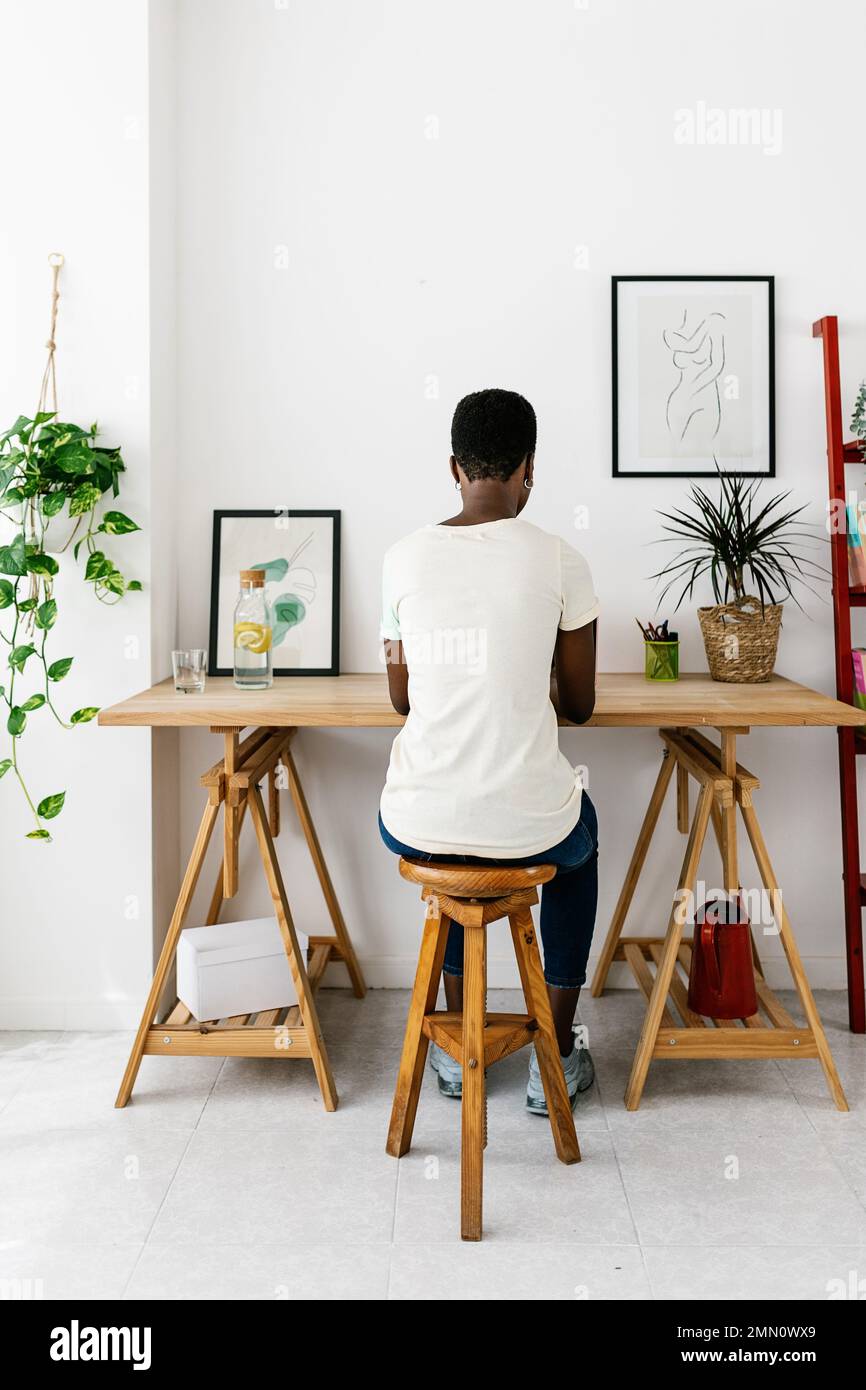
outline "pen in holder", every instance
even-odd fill
[[[646,626],[636,619],[644,639],[645,653],[645,676],[646,680],[671,682],[679,679],[679,641],[677,632],[669,632],[667,619],[657,626],[650,622]]]

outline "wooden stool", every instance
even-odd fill
[[[537,886],[555,877],[555,865],[517,868],[451,866],[400,859],[401,876],[421,885],[427,911],[418,967],[408,1017],[386,1148],[397,1159],[409,1151],[429,1039],[462,1065],[461,1235],[464,1240],[481,1240],[483,1152],[487,1142],[485,1068],[530,1043],[535,1044],[557,1156],[566,1165],[581,1159],[530,908],[538,901]],[[486,926],[508,916],[528,1014],[486,1013]],[[463,1014],[434,1010],[451,920],[465,928]]]

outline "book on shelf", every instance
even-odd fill
[[[853,681],[853,704],[858,708],[866,711],[866,648],[859,647],[852,649]],[[866,732],[866,724],[860,732]]]
[[[849,585],[850,589],[856,591],[866,591],[866,549],[864,549],[860,526],[860,520],[863,514],[859,508],[849,503],[847,507],[847,529]]]

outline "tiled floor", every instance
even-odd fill
[[[832,1109],[817,1062],[688,1062],[654,1065],[639,1112],[626,1114],[621,1100],[643,1009],[636,991],[617,992],[580,1006],[598,1068],[598,1085],[579,1102],[576,1119],[584,1162],[568,1169],[555,1161],[548,1123],[526,1114],[522,1105],[527,1053],[508,1058],[490,1073],[490,1141],[485,1160],[485,1241],[463,1245],[458,1236],[459,1105],[440,1098],[428,1068],[412,1152],[397,1164],[383,1149],[408,995],[377,990],[360,1002],[341,991],[324,990],[319,1003],[342,1103],[334,1115],[324,1113],[309,1062],[145,1058],[131,1106],[119,1113],[112,1105],[131,1039],[121,1034],[0,1034],[0,1296],[61,1298],[444,1299],[450,1298],[641,1299],[759,1298],[824,1299],[866,1285],[866,1039],[848,1034],[844,994],[823,993],[818,1000],[851,1106],[850,1115]],[[491,991],[490,1008],[520,1008],[516,993]]]

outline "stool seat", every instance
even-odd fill
[[[406,879],[451,896],[473,899],[495,898],[544,884],[556,875],[556,866],[547,864],[527,867],[475,866],[442,864],[401,858],[399,862],[400,873]]]

